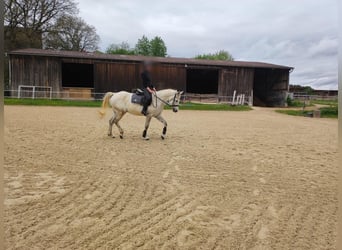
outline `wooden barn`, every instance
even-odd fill
[[[114,55],[68,51],[59,51],[35,49],[23,49],[9,52],[10,82],[11,90],[17,91],[19,85],[52,87],[52,92],[67,93],[72,97],[72,93],[86,97],[99,97],[107,91],[131,90],[141,86],[140,74],[142,69],[142,61],[151,60],[156,63],[152,77],[154,82],[158,89],[171,88],[183,90],[187,93],[202,94],[211,94],[224,97],[233,96],[234,90],[238,94],[252,95],[254,106],[284,106],[289,86],[289,73],[294,69],[290,67],[258,62],[200,60],[185,58],[167,58],[119,55]]]

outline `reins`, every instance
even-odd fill
[[[157,100],[159,100],[166,105],[173,108],[174,107],[179,107],[179,105],[175,105],[174,103],[176,98],[176,94],[174,95],[172,104],[169,103],[165,101],[158,97],[156,93],[154,93],[152,94],[156,97],[156,101],[155,105],[156,104],[155,106],[152,104],[154,107],[155,109],[157,106]]]

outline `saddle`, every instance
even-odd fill
[[[144,92],[140,89],[139,88],[135,90],[134,89],[133,94],[131,100],[131,102],[136,104],[143,105],[144,105],[145,99]]]

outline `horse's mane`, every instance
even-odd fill
[[[168,88],[170,89],[165,89],[159,90],[158,89],[157,94],[165,94],[171,92],[177,92],[177,90],[172,89]]]

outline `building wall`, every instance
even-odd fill
[[[132,63],[117,63],[97,62],[94,66],[94,82],[95,92],[99,92],[102,93],[110,91],[116,92],[122,90],[130,91],[134,88],[139,87],[139,65]]]
[[[129,91],[142,86],[141,76],[142,66],[140,62],[115,62],[100,60],[68,58],[11,55],[10,59],[11,75],[11,90],[17,90],[19,85],[51,86],[54,91],[63,91],[62,84],[62,72],[61,68],[62,62],[75,63],[83,63],[94,64],[94,92],[99,93],[124,90]],[[219,70],[218,91],[218,96],[233,96],[234,89],[239,94],[251,95],[252,90],[254,95],[254,104],[261,106],[284,106],[289,83],[289,71],[286,69],[271,69],[232,67],[215,67]],[[155,65],[152,75],[152,80],[158,89],[171,88],[182,90],[186,90],[186,66],[179,64],[164,64]]]
[[[173,88],[174,89],[186,91],[186,69],[184,66],[172,65],[167,65],[163,64],[161,65],[157,65],[154,69],[152,81],[156,85],[157,89]],[[139,78],[139,83],[141,83],[141,81]]]
[[[232,67],[230,68],[221,69],[219,79],[218,91],[218,95],[223,96],[233,96],[234,90],[236,90],[236,94],[243,94],[250,95],[253,89],[254,69],[250,68],[235,68]]]
[[[115,63],[99,62],[95,64],[95,92],[120,91],[120,90],[131,91],[136,88],[142,88],[142,81],[140,75],[142,71],[142,67],[140,63]],[[184,67],[180,67],[168,65],[156,65],[152,73],[152,81],[157,89],[171,88],[178,89],[185,89],[186,85],[186,72]]]
[[[11,84],[10,88],[13,90],[17,90],[19,85],[44,86],[51,86],[54,91],[61,91],[61,63],[60,59],[56,58],[47,57],[31,56],[11,56],[10,60],[10,64],[11,72],[10,71]]]

